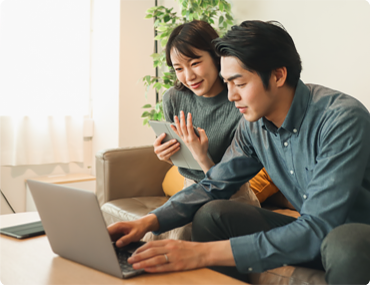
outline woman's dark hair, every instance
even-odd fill
[[[270,21],[266,22],[260,21],[244,21],[238,26],[234,26],[221,38],[214,40],[216,52],[220,56],[233,56],[239,59],[244,64],[243,68],[251,72],[256,72],[260,77],[263,83],[265,89],[269,89],[269,81],[273,70],[278,68],[287,67],[287,76],[286,83],[292,87],[296,87],[302,69],[300,57],[298,53],[291,37],[280,23],[275,21]]]
[[[178,53],[189,58],[195,59],[201,57],[195,53],[194,48],[204,51],[208,52],[212,58],[219,72],[220,70],[220,58],[216,53],[214,47],[213,40],[219,37],[216,31],[212,27],[211,25],[203,21],[196,20],[180,25],[173,30],[169,38],[168,42],[166,46],[166,61],[168,66],[172,68],[172,63],[170,55],[172,49],[176,49]],[[179,90],[188,90],[180,81],[176,80],[174,87]]]

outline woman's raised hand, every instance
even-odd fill
[[[202,168],[205,173],[214,165],[214,162],[209,158],[208,154],[208,149],[209,143],[208,138],[204,130],[205,129],[197,128],[199,136],[195,133],[192,121],[192,116],[189,112],[186,120],[183,110],[180,113],[180,119],[175,115],[174,120],[176,127],[171,124],[171,128],[176,132],[178,136],[180,136],[191,152],[193,156]]]
[[[165,132],[156,138],[156,139],[153,144],[154,148],[154,151],[157,156],[159,160],[165,161],[171,164],[172,164],[170,157],[180,149],[180,143],[175,139],[168,141],[169,142],[162,143],[163,140],[166,136]]]

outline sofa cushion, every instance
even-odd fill
[[[107,226],[116,222],[121,221],[130,221],[135,220],[145,215],[151,211],[159,207],[165,203],[169,198],[162,196],[150,196],[148,197],[138,197],[119,199],[110,201],[104,204],[101,208],[103,216],[107,225]]]
[[[325,280],[325,271],[308,268],[305,268],[297,266],[284,266],[277,268],[273,269],[260,273],[253,273],[249,274],[249,281],[251,284],[290,285],[322,285],[327,284]]]

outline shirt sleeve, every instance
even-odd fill
[[[165,232],[174,228],[182,226],[192,221],[194,215],[201,206],[210,201],[216,199],[229,199],[244,183],[248,181],[258,173],[262,167],[261,163],[254,156],[247,154],[240,146],[238,138],[242,132],[238,128],[236,135],[228,149],[226,151],[220,163],[212,167],[206,174],[205,178],[197,184],[195,184],[177,193],[173,196],[162,206],[151,212],[157,216],[161,228],[153,234],[159,234]]]
[[[308,186],[302,198],[301,216],[295,221],[287,225],[273,229],[269,231],[256,233],[251,235],[232,238],[230,240],[237,269],[241,272],[259,272],[289,264],[296,264],[309,261],[319,257],[321,244],[326,235],[334,228],[345,223],[357,197],[360,191],[365,191],[363,184],[366,166],[370,155],[370,123],[368,112],[359,108],[348,111],[336,111],[323,118],[321,127],[318,134],[317,143],[319,149],[316,159],[316,163],[311,169],[307,169]]]

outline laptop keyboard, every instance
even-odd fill
[[[124,250],[116,250],[117,255],[120,267],[122,272],[132,272],[137,271],[131,267],[133,266],[127,262],[127,260],[132,254]]]
[[[114,242],[113,243],[122,273],[124,274],[137,275],[132,273],[140,273],[144,270],[142,269],[137,270],[132,268],[132,265],[126,260],[133,254],[137,248],[144,244],[144,242],[134,242],[130,244],[121,248],[116,247]]]

